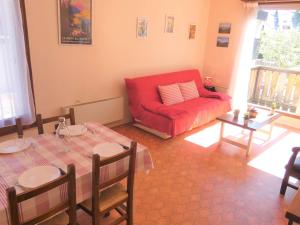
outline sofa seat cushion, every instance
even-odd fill
[[[218,113],[220,112],[219,108],[221,108],[218,106],[222,106],[222,101],[215,98],[204,98],[200,97],[195,99],[189,100],[184,102],[169,106],[167,106],[158,102],[152,102],[143,104],[144,108],[149,111],[155,113],[159,114],[166,117],[170,119],[177,119],[181,117],[190,116],[194,116],[202,112],[207,113],[209,113],[213,114],[214,112]],[[221,111],[223,112],[223,108]]]
[[[150,112],[164,116],[170,119],[175,119],[181,116],[183,116],[187,113],[186,111],[179,108],[174,105],[170,106],[168,106],[158,102],[151,102],[143,104],[144,109]],[[178,105],[177,103],[176,105]]]
[[[144,103],[143,107],[145,111],[140,118],[135,118],[143,124],[149,127],[173,136],[175,136],[185,131],[190,130],[196,127],[207,123],[213,120],[218,116],[224,114],[230,110],[230,102],[214,98],[204,98],[200,97],[200,98],[190,100],[170,106],[167,106],[159,102],[154,102]]]

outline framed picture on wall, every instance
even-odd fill
[[[223,47],[227,48],[229,45],[229,37],[222,36],[218,36],[220,37],[217,37],[217,47]]]
[[[219,33],[230,34],[231,32],[231,23],[221,23],[220,22],[218,31]]]
[[[137,19],[137,23],[136,34],[138,39],[142,39],[147,38],[148,34],[148,18],[144,17],[138,17]]]
[[[92,44],[92,0],[58,0],[58,6],[59,28],[59,44],[84,44],[88,45]]]
[[[189,27],[189,38],[190,40],[195,39],[196,33],[196,25],[194,24],[190,24]]]
[[[170,15],[166,15],[165,22],[165,32],[168,33],[173,33],[174,31],[174,29],[175,17]]]

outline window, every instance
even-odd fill
[[[259,10],[257,18],[257,33],[254,46],[253,57],[253,65],[249,87],[248,102],[258,105],[277,108],[277,109],[288,113],[300,115],[300,11],[296,10]]]
[[[29,124],[33,122],[34,118],[34,108],[31,85],[26,54],[24,36],[22,23],[22,19],[19,1],[0,0],[0,79],[0,127],[11,125],[14,123],[14,118],[21,117],[24,124]]]

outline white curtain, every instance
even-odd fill
[[[245,23],[243,27],[244,28],[241,33],[242,38],[236,55],[234,68],[230,86],[230,94],[233,98],[232,101],[232,105],[233,109],[246,110],[247,106],[248,85],[250,80],[250,76],[254,44],[256,29],[256,21],[258,5],[257,3],[245,3],[244,11],[245,9]]]
[[[19,0],[0,0],[0,76],[0,127],[6,126],[14,124],[14,119],[21,116],[23,124],[29,124],[33,122],[35,113],[30,79],[26,55],[21,13],[19,2]]]

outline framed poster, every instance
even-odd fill
[[[218,36],[220,37],[217,37],[217,47],[223,47],[227,48],[229,45],[229,37],[222,36]]]
[[[190,24],[189,29],[189,38],[190,40],[195,39],[196,33],[196,25],[194,24]]]
[[[230,34],[231,32],[231,23],[220,23],[219,26],[218,32],[221,33],[226,34]]]
[[[88,45],[92,44],[92,17],[91,19],[92,13],[92,0],[58,0],[59,29],[59,44],[84,44]]]
[[[175,17],[170,15],[166,15],[165,22],[165,32],[168,33],[173,33],[174,31],[174,29]]]
[[[148,34],[148,19],[145,17],[138,17],[137,20],[136,34],[138,39],[142,39],[147,38]]]

